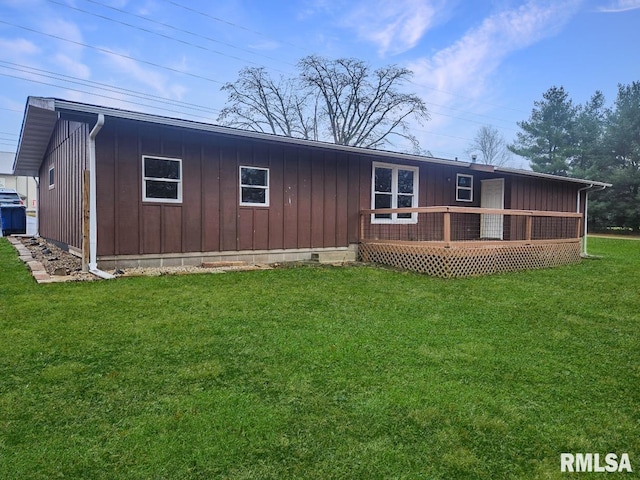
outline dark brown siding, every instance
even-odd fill
[[[578,185],[558,181],[508,175],[469,169],[463,166],[431,164],[375,157],[375,152],[365,155],[312,147],[250,139],[108,118],[97,139],[98,186],[98,255],[174,253],[306,248],[344,247],[359,240],[359,210],[371,208],[371,163],[376,162],[419,166],[419,206],[439,206],[443,205],[480,206],[480,180],[505,177],[505,208],[574,211]],[[183,199],[181,204],[142,202],[142,158],[144,154],[182,159]],[[239,206],[239,166],[269,167],[269,207]],[[456,202],[456,173],[473,174],[473,202]]]
[[[237,140],[217,134],[201,133],[108,118],[97,139],[98,185],[99,194],[98,215],[98,255],[168,253],[306,248],[345,247],[358,241],[359,209],[369,208],[371,173],[370,160],[360,156],[316,148],[310,148],[247,139]],[[183,200],[181,204],[142,202],[142,155],[155,155],[182,159],[183,185]],[[248,207],[239,205],[239,166],[269,167],[269,207]]]
[[[88,155],[87,148],[88,128],[86,124],[60,120],[56,125],[40,169],[39,228],[40,236],[80,249],[82,245],[82,173],[88,166]],[[49,168],[54,167],[55,187],[49,190]]]
[[[554,211],[575,212],[577,207],[577,198],[578,190],[584,185],[573,183],[529,177],[512,177],[507,180],[508,187],[505,187],[509,194],[506,193],[505,204],[506,198],[510,198],[510,203],[508,208],[517,209]]]

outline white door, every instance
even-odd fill
[[[480,204],[481,208],[504,209],[504,179],[481,180],[481,199]],[[492,239],[503,240],[503,215],[497,214],[481,214],[480,235],[481,239]]]

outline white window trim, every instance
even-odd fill
[[[397,184],[398,170],[406,170],[413,171],[414,175],[414,190],[412,200],[412,208],[418,207],[419,189],[419,168],[417,167],[398,164],[391,164],[376,162],[372,162],[371,185],[371,209],[375,209],[375,168],[386,168],[392,170],[392,204],[391,208],[397,208],[397,196],[398,198]],[[417,213],[412,213],[410,218],[397,218],[398,213],[392,213],[390,218],[375,218],[375,214],[371,214],[371,224],[414,224],[418,222],[418,217]]]
[[[239,183],[239,202],[240,206],[265,207],[269,207],[270,203],[270,173],[269,168],[263,167],[259,167],[247,165],[240,166],[238,171],[239,175],[238,179]],[[246,185],[242,183],[242,169],[262,170],[266,172],[266,186],[256,185]],[[260,188],[265,190],[265,203],[245,202],[242,201],[242,191],[243,187],[250,188]]]
[[[48,172],[48,181],[49,185],[48,186],[49,190],[54,189],[55,187],[55,166],[50,166]],[[51,183],[52,171],[53,173],[53,183]]]
[[[473,175],[466,174],[462,174],[458,173],[456,176],[456,201],[463,202],[473,202]],[[466,177],[471,179],[470,187],[463,187],[459,186],[459,177]],[[463,190],[470,192],[470,198],[466,199],[460,198],[459,192]]]
[[[183,180],[182,159],[155,155],[142,155],[142,190],[143,202],[166,203],[182,203],[182,184]],[[146,177],[144,173],[145,171],[145,160],[148,158],[162,160],[178,161],[179,165],[179,171],[180,179],[167,179],[155,177]],[[146,180],[163,181],[178,184],[177,199],[147,197],[146,192]]]

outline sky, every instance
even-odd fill
[[[552,86],[563,86],[575,104],[583,104],[598,90],[604,93],[608,105],[613,105],[619,85],[640,80],[640,0],[301,0],[297,1],[263,0],[192,1],[186,0],[0,0],[0,151],[16,151],[27,96],[52,97],[213,123],[228,99],[221,86],[236,79],[242,67],[264,67],[274,78],[296,76],[296,61],[311,54],[332,58],[356,58],[368,62],[374,69],[394,64],[411,70],[414,76],[404,89],[423,98],[430,112],[430,120],[412,126],[422,148],[438,158],[469,160],[468,148],[481,125],[494,126],[509,144],[519,130],[517,123],[528,119],[536,101]],[[510,167],[529,168],[525,160],[514,156]],[[410,147],[398,144],[393,149],[405,151]]]

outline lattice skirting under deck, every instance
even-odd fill
[[[580,262],[580,241],[565,243],[475,246],[457,246],[449,248],[441,246],[433,246],[423,243],[396,243],[364,242],[359,245],[359,255],[363,261],[388,265],[403,269],[445,278],[473,276],[520,270],[544,268]]]

